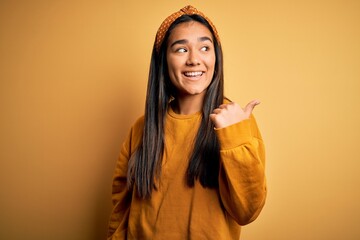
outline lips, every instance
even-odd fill
[[[195,71],[191,72],[184,72],[183,74],[187,77],[199,77],[203,75],[203,72],[201,71]]]

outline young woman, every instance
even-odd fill
[[[113,202],[114,206],[109,225],[108,239],[239,239],[241,226],[249,223],[256,219],[265,203],[266,193],[266,185],[264,171],[264,145],[251,110],[260,102],[253,100],[244,109],[223,97],[223,62],[219,36],[212,22],[202,13],[191,6],[187,6],[165,19],[157,33],[152,54],[147,93],[145,115],[134,124],[122,147],[115,171],[113,182]]]

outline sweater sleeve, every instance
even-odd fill
[[[254,117],[252,116],[248,119],[227,127],[215,130],[220,143],[220,155],[219,190],[222,202],[226,210],[238,224],[245,225],[255,220],[259,214],[264,205],[266,197],[265,160],[265,153],[263,141]]]
[[[132,129],[122,146],[119,157],[117,161],[113,177],[112,190],[112,197],[113,209],[110,218],[108,228],[108,240],[115,239],[119,240],[126,239],[127,231],[128,220],[130,208],[131,198],[131,193],[127,187],[127,175],[128,163],[130,156]]]

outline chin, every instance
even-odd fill
[[[200,95],[205,93],[205,90],[191,90],[193,91],[188,91],[187,94],[197,96],[195,95]]]

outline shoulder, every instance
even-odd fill
[[[132,127],[134,129],[143,129],[144,123],[144,115],[143,115],[139,117],[138,118],[134,123]]]
[[[141,116],[134,122],[124,142],[123,146],[130,155],[133,153],[141,141],[143,132],[144,120],[144,116]]]
[[[143,132],[144,126],[144,116],[142,116],[138,118],[133,124],[131,128],[131,132],[132,138],[138,139],[136,138],[141,138]]]

